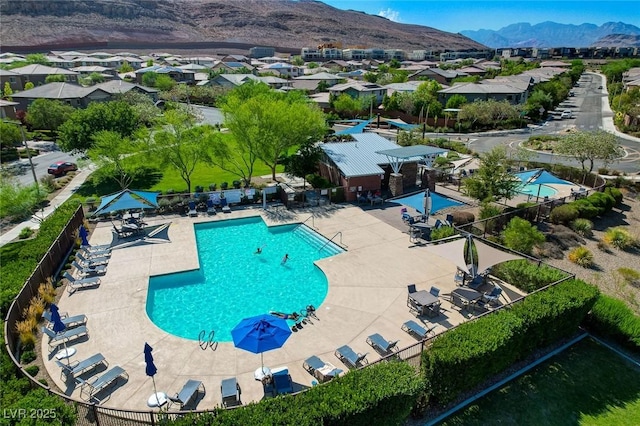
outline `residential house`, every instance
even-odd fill
[[[397,60],[398,61],[403,61],[406,57],[404,50],[398,49],[388,49],[384,50],[384,57],[385,61]]]
[[[298,77],[303,74],[303,72],[300,67],[288,63],[281,62],[275,63],[264,66],[260,69],[260,72],[271,72],[276,74],[284,78],[293,78]]]
[[[8,70],[0,69],[0,90],[4,90],[5,84],[8,83],[14,93],[23,90],[24,86],[24,79],[22,75],[18,73]]]
[[[79,74],[73,71],[60,68],[56,68],[38,64],[32,64],[23,67],[11,69],[11,71],[22,75],[24,84],[31,81],[35,86],[47,83],[46,82],[46,78],[51,75],[63,75],[66,82],[72,83],[76,83]]]
[[[273,47],[267,47],[257,46],[249,49],[249,56],[252,58],[256,58],[271,57],[275,55],[275,48]]]
[[[376,106],[382,103],[383,98],[386,92],[386,89],[378,84],[354,81],[332,86],[329,90],[331,95],[338,96],[345,93],[355,99],[361,99],[373,96],[374,100]]]
[[[250,64],[242,62],[227,62],[219,61],[211,67],[211,71],[218,72],[229,73],[246,71],[253,72],[254,68]]]
[[[16,120],[16,108],[19,104],[18,102],[8,101],[9,100],[0,99],[0,119],[5,119]]]
[[[226,88],[232,89],[249,81],[258,81],[267,84],[275,89],[290,87],[290,81],[276,77],[270,76],[258,76],[251,74],[221,74],[206,82],[199,83],[199,85],[214,86],[220,86]]]
[[[141,85],[124,81],[119,79],[115,79],[93,86],[94,87],[104,91],[114,96],[120,94],[126,93],[130,91],[138,92],[146,95],[151,98],[153,102],[158,102],[158,90]]]
[[[283,62],[291,62],[285,58],[283,58],[275,56],[269,56],[267,57],[262,57],[258,58],[258,62],[262,65],[278,63]],[[255,61],[251,61],[252,65],[257,62]]]
[[[421,81],[408,81],[403,83],[392,83],[385,85],[387,95],[390,96],[394,93],[397,92],[407,93],[411,93],[415,92],[418,87],[425,82]]]
[[[352,71],[346,72],[339,72],[335,74],[341,78],[345,79],[362,80],[364,76],[368,71],[364,69],[357,69]]]
[[[468,76],[477,76],[481,77],[484,76],[487,72],[487,70],[483,68],[475,66],[471,65],[473,66],[469,66],[461,68],[457,71],[470,75]]]
[[[221,60],[223,62],[238,62],[243,63],[249,65],[251,64],[251,58],[248,57],[243,55],[231,54],[232,55],[227,55],[222,57]]]
[[[325,62],[321,65],[326,68],[334,72],[349,71],[356,69],[354,68],[353,63],[343,60],[332,60]]]
[[[321,53],[323,58],[327,60],[333,60],[338,59],[338,60],[343,58],[343,53],[342,49],[340,49],[333,47],[327,48],[329,47],[324,47],[326,48],[322,48]]]
[[[460,95],[465,97],[469,103],[479,100],[486,101],[490,99],[498,101],[505,100],[514,105],[522,104],[528,99],[528,92],[526,88],[518,87],[514,85],[495,83],[491,84],[465,83],[457,83],[452,86],[438,91],[438,101],[445,105],[450,98],[455,95]]]
[[[82,66],[78,67],[70,68],[71,71],[77,72],[81,76],[86,77],[92,74],[98,74],[108,79],[112,78],[117,77],[117,73],[116,69],[99,66]]]
[[[291,85],[294,88],[311,92],[317,91],[318,86],[321,82],[325,83],[327,87],[331,87],[343,80],[339,77],[337,75],[325,72],[320,72],[315,74],[300,76],[292,80]]]
[[[218,62],[218,59],[212,57],[204,56],[198,56],[194,57],[187,57],[182,60],[188,64],[192,64],[202,66],[208,68],[212,67],[216,63]],[[184,68],[184,65],[181,65],[180,68]]]
[[[541,68],[547,68],[551,67],[556,68],[567,68],[571,67],[571,64],[567,62],[560,61],[554,60],[550,60],[548,61],[543,61],[539,64]]]
[[[322,58],[322,54],[320,50],[321,49],[313,48],[309,48],[305,47],[301,49],[301,56],[304,61],[316,61],[321,59]]]
[[[343,49],[342,59],[347,60],[354,60],[359,61],[365,59],[366,59],[366,54],[365,49],[360,49],[354,48],[352,49]]]
[[[144,74],[149,72],[153,72],[157,74],[167,75],[175,81],[179,83],[194,84],[195,80],[195,76],[193,71],[180,69],[181,68],[170,66],[154,65],[154,66],[143,68],[135,71],[136,77],[136,81],[139,85],[143,83],[143,78]]]
[[[428,68],[423,70],[415,72],[415,73],[408,76],[408,80],[410,81],[423,79],[425,77],[436,81],[441,84],[446,85],[450,85],[453,79],[460,77],[467,77],[469,74],[455,70],[443,70],[439,68]]]
[[[54,82],[37,86],[32,89],[23,91],[13,95],[13,100],[19,104],[17,109],[26,111],[29,105],[37,99],[43,99],[58,100],[78,108],[86,108],[90,102],[97,101],[106,101],[111,99],[111,94],[97,86],[83,87],[77,84],[69,83]]]
[[[378,48],[368,48],[370,49],[365,49],[365,57],[368,59],[383,61],[385,60],[385,53],[384,49]]]

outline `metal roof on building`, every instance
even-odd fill
[[[389,164],[389,158],[385,155],[379,153],[382,151],[392,150],[402,148],[395,143],[375,133],[359,133],[351,136],[357,141],[353,142],[325,143],[319,146],[325,153],[336,165],[345,177],[380,175],[385,171],[379,166]],[[423,157],[411,157],[409,160],[419,161]]]

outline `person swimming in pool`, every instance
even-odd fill
[[[262,252],[262,250],[264,246],[260,246],[262,247],[258,247],[255,252],[254,254],[261,254]]]
[[[281,263],[283,265],[287,262],[289,258],[288,254],[285,254],[285,255],[282,260]]]

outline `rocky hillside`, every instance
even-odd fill
[[[591,45],[597,47],[640,47],[640,35],[613,34],[612,34],[599,39]]]
[[[70,0],[61,1],[40,0],[0,0],[0,37],[3,46],[25,46],[58,44],[67,46],[97,42],[152,43],[180,43],[213,41],[293,48],[312,47],[326,43],[332,43],[342,47],[367,47],[400,48],[408,51],[416,49],[485,49],[483,45],[464,36],[440,31],[429,27],[396,23],[384,18],[355,11],[343,11],[320,2],[308,0]]]

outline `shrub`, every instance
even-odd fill
[[[238,180],[234,180],[232,183],[233,187],[236,189],[240,189],[241,187],[241,182]]]
[[[546,286],[563,278],[568,277],[566,273],[558,269],[552,268],[543,264],[538,265],[524,259],[504,262],[492,267],[491,273],[498,278],[515,286],[520,289],[529,293]]]
[[[479,213],[479,219],[484,220],[485,230],[486,232],[491,233],[495,230],[496,221],[490,219],[501,214],[503,209],[490,203],[483,203]]]
[[[321,176],[316,174],[311,174],[313,175],[308,175],[306,178],[310,185],[314,188],[328,188],[332,187],[332,185],[330,181],[325,178]]]
[[[625,282],[634,286],[640,286],[640,273],[636,270],[630,268],[624,267],[620,267],[617,271],[621,276]]]
[[[32,366],[28,366],[24,369],[26,373],[33,377],[35,377],[38,373],[40,368],[36,365],[30,365]]]
[[[570,251],[568,255],[569,260],[574,263],[580,266],[587,268],[591,267],[593,264],[593,255],[590,250],[583,246],[579,246]]]
[[[28,317],[23,320],[16,323],[16,330],[18,333],[20,341],[23,346],[30,346],[35,345],[36,339],[35,329],[37,325],[37,321],[32,317]]]
[[[587,197],[586,200],[590,202],[593,206],[597,207],[599,211],[599,215],[604,214],[611,210],[616,203],[615,199],[609,194],[602,192],[595,192]]]
[[[217,184],[215,183],[213,183],[209,185],[209,190],[213,192],[214,190],[215,192],[217,188]]]
[[[626,250],[635,244],[635,240],[633,238],[625,228],[619,227],[609,228],[605,233],[603,239],[605,243],[614,247],[621,250]]]
[[[29,350],[22,352],[22,353],[20,357],[20,362],[23,364],[27,364],[35,360],[37,357],[34,351],[30,350]]]
[[[203,187],[198,185],[199,186],[195,186],[195,190],[194,188],[195,193],[200,193],[204,192],[204,188]]]
[[[609,186],[604,189],[604,193],[610,195],[615,201],[615,205],[617,205],[621,204],[623,200],[623,196],[622,192],[618,189],[614,187],[609,187]]]
[[[451,213],[453,220],[454,225],[458,225],[459,226],[474,222],[475,220],[475,216],[473,213],[466,211],[455,211]]]
[[[604,210],[598,207],[593,205],[590,200],[584,198],[570,203],[570,205],[577,209],[579,218],[583,218],[592,219],[599,215],[604,213]]]
[[[542,233],[529,222],[519,217],[515,217],[510,220],[502,234],[502,236],[505,246],[525,254],[530,254],[534,246],[541,244],[545,241],[544,233]]]
[[[449,237],[450,237],[457,234],[457,233],[454,227],[450,226],[440,226],[439,228],[433,229],[430,236],[432,241],[434,241]]]
[[[31,300],[28,306],[24,309],[23,314],[24,318],[33,318],[37,324],[41,318],[45,308],[45,303],[43,299],[39,296],[34,296]]]
[[[606,295],[600,295],[590,313],[585,320],[585,325],[595,334],[602,337],[611,339],[615,341],[636,353],[640,354],[640,318],[636,315],[621,301]]]
[[[25,239],[31,237],[34,233],[35,231],[29,227],[25,227],[21,229],[21,230],[18,237],[20,239]]]
[[[38,288],[38,295],[47,305],[52,303],[55,299],[56,293],[55,287],[54,287],[50,278],[49,278],[46,283],[42,283]]]
[[[550,214],[550,220],[555,224],[567,224],[579,217],[579,213],[576,207],[571,204],[566,204],[564,205],[558,206],[553,209]]]
[[[570,223],[572,224],[569,226],[577,233],[582,236],[587,237],[592,234],[593,224],[589,219],[579,218]]]
[[[226,182],[222,182],[220,185],[221,190],[226,190],[228,187],[228,182],[224,181]]]

